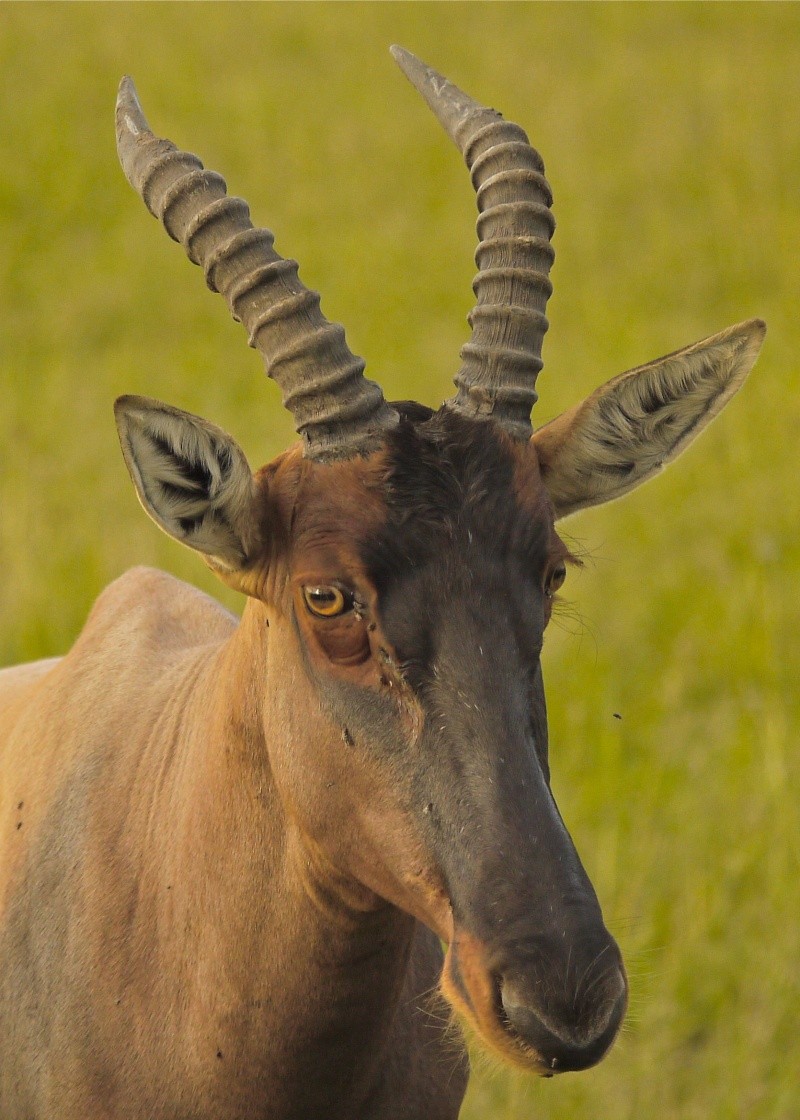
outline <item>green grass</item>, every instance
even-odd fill
[[[132,72],[153,125],[218,166],[323,295],[325,313],[348,324],[348,338],[390,395],[436,403],[449,393],[471,297],[474,202],[461,161],[386,53],[398,40],[527,128],[545,159],[556,196],[556,268],[539,419],[557,413],[612,374],[755,314],[769,321],[768,342],[750,383],[706,436],[664,476],[622,502],[568,521],[565,532],[589,563],[569,580],[566,607],[547,642],[546,661],[556,795],[631,968],[631,1014],[623,1037],[597,1070],[543,1082],[478,1067],[463,1115],[469,1120],[734,1120],[792,1120],[800,1114],[800,770],[798,659],[800,560],[798,247],[800,243],[800,8],[795,5],[161,5],[36,5],[0,4],[0,621],[0,664],[56,653],[69,647],[99,589],[134,562],[160,565],[236,604],[193,557],[159,534],[138,507],[116,443],[110,403],[120,392],[143,392],[200,413],[232,431],[255,463],[268,460],[292,438],[291,422],[222,303],[145,213],[116,166],[112,125],[113,96],[121,73]]]

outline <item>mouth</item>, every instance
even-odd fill
[[[449,1003],[485,1044],[508,1061],[521,1068],[545,1077],[552,1076],[555,1071],[514,1029],[503,1008],[501,992],[501,978],[484,967],[482,945],[478,940],[459,930],[449,945],[445,959],[442,977],[442,991]]]
[[[609,970],[606,991],[584,1023],[556,1023],[552,1015],[529,1003],[514,998],[514,986],[488,967],[486,946],[467,932],[457,931],[447,951],[442,977],[442,992],[459,1015],[489,1048],[514,1065],[542,1077],[551,1077],[557,1073],[582,1070],[596,1064],[607,1052],[618,1032],[627,1006],[627,984],[621,969]]]

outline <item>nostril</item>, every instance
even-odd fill
[[[621,1024],[627,1004],[627,986],[623,971],[616,966],[605,974],[602,989],[591,1002],[583,998],[578,1008],[577,1001],[559,1008],[552,1003],[544,1008],[537,1000],[524,997],[519,987],[510,981],[502,981],[500,988],[502,1010],[508,1026],[519,1038],[537,1053],[545,1066],[554,1072],[585,1069],[599,1061],[609,1048]]]

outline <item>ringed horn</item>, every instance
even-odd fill
[[[199,159],[152,135],[129,77],[122,79],[116,113],[118,151],[125,175],[173,239],[182,243],[191,261],[202,266],[210,289],[223,293],[233,314],[248,330],[250,345],[261,351],[268,374],[277,382],[304,442],[305,456],[321,462],[376,450],[385,431],[397,424],[398,414],[385,401],[379,386],[363,377],[364,362],[349,351],[341,325],[329,323],[319,311],[319,296],[299,282],[296,261],[283,259],[274,251],[271,231],[252,227],[248,206],[242,199],[227,196],[224,178],[204,168]],[[545,310],[552,287],[548,276],[555,256],[550,242],[555,226],[551,190],[545,178],[543,162],[520,127],[478,103],[402,47],[393,46],[392,56],[422,95],[462,153],[469,168],[478,203],[478,274],[472,284],[478,301],[468,317],[473,335],[461,350],[462,364],[454,379],[459,392],[445,405],[470,417],[490,417],[513,437],[524,441],[532,435],[530,412],[537,399],[535,384],[542,365],[541,346],[548,325]]]
[[[555,256],[550,241],[556,224],[551,211],[552,194],[544,174],[543,161],[520,126],[504,120],[497,111],[481,106],[440,74],[397,45],[390,52],[411,83],[416,87],[465,158],[477,196],[479,245],[475,255],[479,271],[472,285],[478,300],[469,317],[473,335],[461,350],[462,365],[454,379],[459,392],[447,406],[470,416],[491,416],[511,436],[524,441],[532,435],[530,412],[537,399],[535,381],[542,366],[541,345],[549,324],[544,312],[552,288],[548,275]]]
[[[196,156],[178,149],[172,142],[154,137],[142,112],[132,80],[127,77],[121,81],[116,108],[117,149],[125,175],[153,215],[159,218],[172,239],[181,242],[191,261],[203,267],[208,287],[223,294],[235,319],[242,322],[249,334],[249,344],[261,353],[268,373],[278,384],[304,443],[304,455],[318,462],[350,457],[377,449],[385,431],[397,424],[397,414],[385,401],[380,387],[363,377],[364,361],[349,351],[342,326],[328,322],[319,309],[319,295],[300,283],[296,261],[281,258],[274,250],[272,232],[253,227],[245,200],[227,195],[225,179],[204,167]]]

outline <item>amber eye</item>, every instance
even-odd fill
[[[328,618],[337,616],[352,608],[353,602],[353,597],[334,585],[312,585],[303,587],[303,595],[306,606],[311,613],[319,617]]]
[[[552,598],[564,583],[566,576],[566,568],[564,563],[560,563],[550,572],[545,584],[545,594],[547,598]]]

